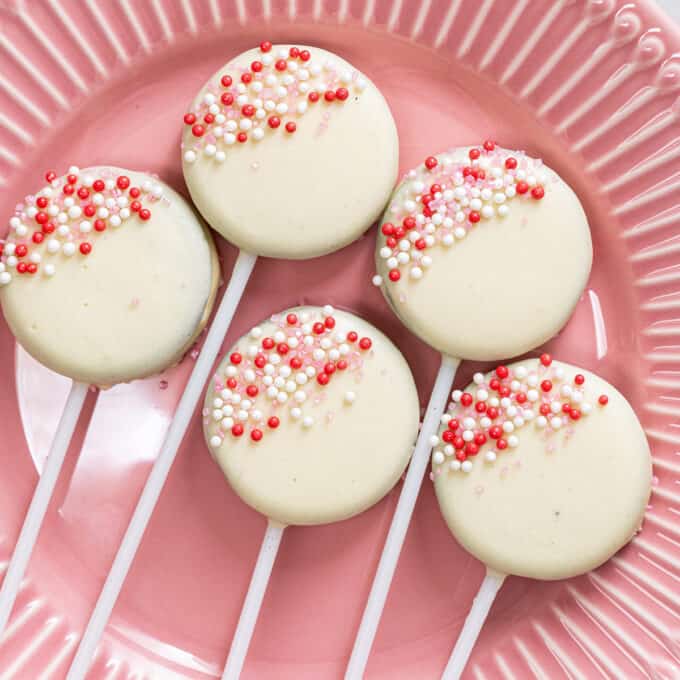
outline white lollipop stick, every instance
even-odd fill
[[[263,540],[233,640],[223,675],[221,680],[237,680],[240,676],[263,600],[281,541],[285,527],[270,521]]]
[[[423,422],[393,518],[356,639],[345,676],[346,680],[360,680],[363,676],[368,659],[414,508],[430,457],[432,446],[429,439],[437,432],[440,425],[440,419],[445,409],[453,381],[460,361],[443,355],[441,364],[427,408]]]
[[[162,447],[154,464],[100,595],[83,636],[73,662],[67,675],[67,680],[82,680],[85,676],[134,558],[197,404],[255,264],[257,257],[240,251],[229,283],[178,406]]]
[[[473,603],[459,636],[448,663],[442,676],[442,680],[458,680],[464,669],[484,623],[497,594],[507,576],[487,568],[487,572]]]
[[[9,618],[21,585],[22,580],[40,531],[41,526],[52,496],[66,453],[68,449],[88,391],[88,385],[77,382],[73,382],[42,472],[31,502],[0,590],[0,636],[3,631]]]

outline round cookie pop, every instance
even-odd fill
[[[378,237],[376,258],[378,273],[376,280],[396,314],[417,335],[445,355],[466,359],[487,361],[520,355],[552,338],[565,325],[586,284],[592,261],[592,245],[588,222],[580,202],[570,187],[550,168],[521,152],[511,152],[487,141],[480,147],[457,149],[428,159],[418,168],[408,173],[393,195]]]
[[[48,185],[25,201],[10,220],[10,236],[1,247],[0,298],[4,315],[18,342],[43,365],[78,382],[106,386],[154,375],[177,362],[205,326],[213,304],[219,280],[219,268],[212,239],[188,203],[168,186],[147,174],[109,167],[90,168],[80,171],[73,166],[66,177],[58,178],[47,172]]]
[[[630,540],[639,529],[650,496],[652,471],[649,447],[640,423],[630,405],[616,389],[596,375],[544,356],[509,366],[500,366],[487,376],[476,374],[473,382],[464,392],[454,391],[447,413],[442,418],[438,444],[432,456],[434,486],[444,519],[457,540],[487,567],[487,575],[464,626],[443,677],[451,680],[460,676],[494,598],[507,573],[543,580],[571,578],[599,567]]]
[[[478,147],[459,148],[427,159],[407,174],[393,195],[378,233],[374,284],[380,286],[390,306],[410,330],[443,354],[441,365],[349,663],[345,678],[355,680],[362,677],[424,474],[434,436],[460,359],[489,361],[519,355],[551,339],[568,320],[588,280],[592,259],[592,244],[586,216],[575,193],[553,170],[522,152],[511,152],[488,140]]]
[[[186,201],[159,180],[147,174],[110,167],[95,167],[82,170],[72,166],[64,178],[48,171],[46,186],[20,203],[9,221],[9,235],[0,245],[0,301],[6,319],[19,344],[45,366],[74,380],[73,385],[0,592],[0,633],[7,622],[87,392],[88,385],[108,386],[158,373],[178,362],[203,328],[212,309],[220,271],[214,247],[207,230]]]
[[[317,47],[274,46],[268,41],[230,61],[207,81],[183,118],[182,156],[184,176],[194,202],[209,224],[241,250],[201,355],[206,360],[195,367],[167,437],[81,642],[69,675],[69,680],[83,677],[128,572],[167,474],[258,255],[295,259],[310,258],[332,252],[354,241],[381,213],[396,180],[398,165],[398,140],[395,124],[388,106],[376,86],[341,58]]]
[[[374,327],[356,316],[327,307],[299,307],[274,316],[239,341],[218,368],[204,403],[205,433],[210,449],[238,496],[270,520],[226,666],[223,678],[239,677],[285,524],[308,525],[340,521],[362,512],[382,499],[399,479],[409,459],[419,425],[419,401],[410,369],[398,349]],[[376,418],[376,405],[390,403],[390,419]]]
[[[194,202],[211,226],[242,250],[264,256],[297,259],[314,257],[334,251],[357,239],[380,215],[396,182],[398,167],[398,138],[395,124],[386,100],[372,82],[339,56],[315,47],[263,44],[238,56],[213,75],[199,93],[184,118],[183,171]]]

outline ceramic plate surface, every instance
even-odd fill
[[[542,157],[575,187],[587,208],[594,236],[595,262],[591,280],[568,327],[546,347],[554,355],[596,371],[624,392],[641,416],[654,452],[656,484],[643,530],[630,545],[597,572],[567,582],[545,583],[510,577],[499,596],[466,671],[465,678],[673,678],[680,674],[680,183],[680,34],[650,3],[615,0],[388,0],[0,0],[0,215],[9,217],[15,201],[40,184],[45,169],[65,170],[69,165],[109,164],[153,171],[184,193],[179,157],[180,116],[198,88],[224,61],[264,39],[313,44],[338,52],[374,79],[393,107],[401,139],[401,167],[405,170],[446,147],[494,138]],[[186,438],[111,621],[91,678],[211,678],[220,673],[266,523],[232,493],[206,450],[197,416]],[[0,647],[0,680],[62,678],[193,364],[195,353],[161,377],[91,394],[11,622]],[[397,497],[398,488],[372,510],[339,525],[287,530],[248,659],[243,678],[315,680],[342,676]],[[423,487],[366,677],[392,680],[439,677],[484,570],[456,544],[443,524],[429,481]],[[414,370],[424,404],[438,365],[436,353],[405,331],[371,283],[375,231],[341,252],[310,262],[259,261],[225,346],[269,313],[297,304],[330,302],[365,316],[399,344]],[[0,329],[0,560],[10,555],[70,383],[27,358],[2,322]],[[232,267],[236,251],[220,240],[225,277]],[[464,386],[478,366],[467,363],[456,382]]]

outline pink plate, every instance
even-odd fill
[[[315,44],[337,51],[371,76],[387,95],[399,124],[402,169],[443,148],[492,137],[545,158],[578,190],[590,215],[596,252],[592,279],[570,324],[547,348],[557,356],[595,370],[620,388],[635,405],[652,443],[657,479],[644,529],[627,548],[596,572],[568,582],[540,583],[514,577],[504,586],[465,674],[469,678],[677,678],[680,659],[680,234],[680,99],[680,34],[645,0],[165,0],[0,0],[0,214],[8,216],[15,201],[39,183],[45,169],[104,163],[154,171],[184,192],[179,159],[179,123],[186,104],[206,78],[231,56],[265,39]],[[112,619],[91,678],[207,678],[219,675],[266,522],[232,493],[208,454],[197,417],[182,449]],[[0,679],[62,679],[194,360],[190,357],[163,376],[91,395],[13,617],[0,648]],[[370,511],[342,524],[287,531],[243,677],[305,680],[341,678],[399,489]],[[424,485],[367,674],[369,678],[434,678],[439,676],[484,570],[456,544],[444,526],[429,483]],[[438,365],[435,353],[404,330],[371,284],[374,232],[342,252],[311,262],[259,262],[227,343],[273,311],[295,304],[332,302],[365,316],[398,342],[413,367],[424,402]],[[10,554],[68,388],[68,381],[43,369],[18,349],[5,325],[1,325],[0,554],[4,561]],[[236,252],[221,240],[225,274],[230,271]],[[476,366],[465,364],[457,383],[466,383]]]

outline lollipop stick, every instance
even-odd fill
[[[238,680],[245,660],[264,596],[278,551],[285,527],[270,522],[267,528],[249,586],[223,675],[221,680]]]
[[[22,580],[40,531],[41,526],[49,504],[67,451],[69,446],[88,391],[88,385],[77,382],[73,382],[46,460],[44,468],[37,485],[6,573],[0,592],[0,635],[5,628],[20,588]]]
[[[424,418],[423,422],[381,557],[345,676],[346,680],[359,680],[363,676],[370,652],[414,508],[429,460],[431,449],[430,438],[437,430],[448,399],[449,392],[460,360],[442,356],[441,364]]]
[[[101,636],[112,611],[156,504],[171,467],[216,358],[256,261],[256,256],[241,252],[238,257],[231,278],[181,399],[159,454],[154,464],[86,629],[73,662],[67,676],[67,680],[82,680],[86,674]]]
[[[505,575],[487,568],[486,575],[474,600],[442,677],[442,680],[458,680],[463,671],[496,596],[504,581]]]

